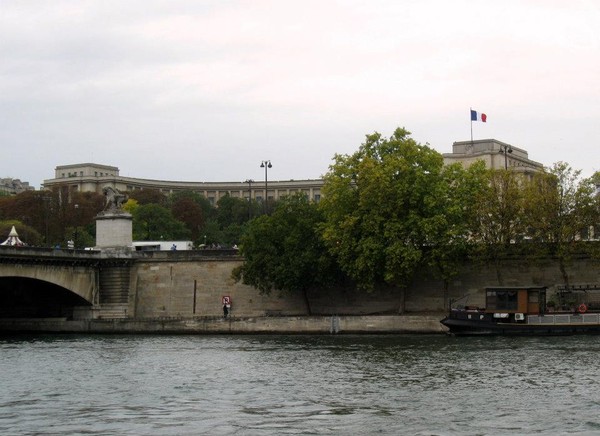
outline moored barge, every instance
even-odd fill
[[[600,303],[594,300],[593,291],[599,291],[597,286],[564,287],[556,293],[557,301],[546,302],[547,287],[537,286],[527,287],[489,287],[485,289],[486,299],[485,308],[458,304],[460,299],[452,304],[448,316],[441,321],[450,334],[459,335],[559,335],[582,334],[600,334]]]

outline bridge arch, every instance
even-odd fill
[[[95,268],[88,266],[24,264],[11,264],[5,263],[0,265],[0,282],[3,282],[21,286],[24,284],[31,286],[37,285],[48,290],[61,288],[66,290],[82,299],[84,303],[91,305],[97,304],[98,296],[98,274]],[[18,279],[22,279],[20,283]]]
[[[61,318],[72,319],[80,314],[82,310],[89,310],[92,304],[80,296],[61,286],[42,280],[24,277],[16,277],[0,277],[0,318]]]

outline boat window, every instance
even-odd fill
[[[486,305],[488,310],[517,310],[518,306],[518,292],[511,290],[512,291],[504,290],[487,290],[487,303]]]

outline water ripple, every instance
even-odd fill
[[[180,435],[278,434],[386,434],[461,435],[592,433],[600,432],[600,419],[596,415],[600,401],[598,353],[600,344],[595,337],[547,338],[456,338],[435,336],[64,336],[41,335],[0,338],[0,434]]]

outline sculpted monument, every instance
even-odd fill
[[[133,247],[132,238],[132,216],[121,208],[127,200],[128,196],[112,187],[108,186],[103,188],[103,193],[106,199],[105,209],[96,216],[96,249],[124,249],[122,248],[130,249]]]
[[[114,188],[108,186],[103,188],[103,193],[106,199],[106,203],[105,205],[104,212],[109,213],[126,213],[122,210],[122,206],[128,199],[127,194],[120,193],[119,191]]]

